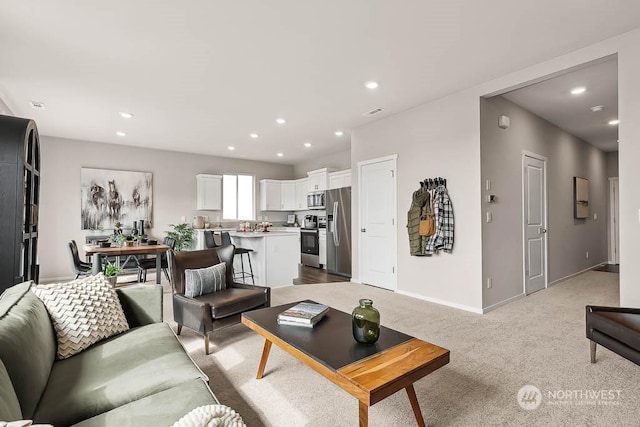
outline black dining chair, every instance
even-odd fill
[[[242,280],[243,283],[246,283],[246,279],[249,278],[253,281],[252,282],[255,286],[255,281],[251,261],[251,254],[254,250],[235,246],[234,257],[236,253],[240,256],[241,266],[241,271],[236,272],[234,268],[233,278]],[[232,244],[230,236],[228,232],[221,232],[221,246],[224,247]],[[247,255],[249,270],[250,271],[246,271],[244,265],[244,259],[243,255]]]
[[[213,232],[209,230],[204,231],[205,247],[208,248],[214,248],[219,246],[215,241]]]
[[[92,268],[92,264],[80,260],[77,244],[75,240],[71,240],[68,244],[68,249],[70,257],[72,269],[76,274],[75,280],[82,276],[87,276],[91,274]]]
[[[146,282],[146,278],[147,270],[152,269],[153,271],[156,267],[156,257],[149,257],[151,258],[137,259],[138,271],[138,282]],[[171,281],[168,271],[168,263],[167,256],[165,252],[162,253],[155,256],[161,256],[161,268],[169,282]],[[175,247],[175,239],[169,237],[165,237],[162,244],[169,246],[172,251]]]
[[[221,232],[221,245],[219,246],[227,246],[232,244],[230,236],[231,235],[227,232]],[[236,248],[236,254],[238,249],[239,248]]]

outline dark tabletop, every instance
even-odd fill
[[[379,340],[373,344],[365,344],[359,343],[353,338],[351,315],[332,308],[313,328],[306,328],[301,326],[277,325],[277,315],[300,302],[299,301],[284,305],[245,312],[242,316],[266,330],[322,364],[335,370],[388,349],[412,339],[413,337],[391,329],[381,326]],[[314,302],[307,299],[305,302]]]

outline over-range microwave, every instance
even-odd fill
[[[325,191],[317,191],[315,192],[308,193],[307,198],[307,205],[308,209],[325,209]]]

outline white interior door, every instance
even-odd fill
[[[609,217],[610,237],[610,262],[614,264],[619,264],[619,178],[610,178],[610,213]]]
[[[391,290],[395,290],[397,286],[396,269],[396,205],[396,156],[380,159],[358,163],[359,175],[359,182],[360,242],[359,249],[360,271],[360,280],[364,283]]]
[[[523,238],[524,290],[527,295],[545,288],[547,284],[547,270],[546,266],[547,252],[547,221],[546,198],[546,158],[535,158],[528,154],[523,154],[522,162],[523,166]]]

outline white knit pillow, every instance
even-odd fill
[[[110,285],[107,279],[101,274],[95,275],[65,283],[42,285],[35,286],[31,289],[44,303],[53,323],[56,333],[58,342],[57,353],[59,359],[65,359],[87,348],[98,341],[123,332],[129,329],[123,310],[116,292]]]
[[[188,413],[179,420],[174,423],[171,427],[247,427],[240,415],[232,409],[224,405],[206,405],[196,408]]]

